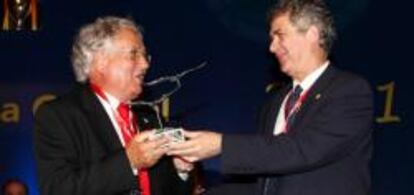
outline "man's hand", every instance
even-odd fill
[[[169,148],[168,155],[180,156],[185,160],[190,162],[194,162],[198,161],[218,155],[221,151],[222,134],[217,133],[209,131],[196,131],[192,132],[188,131],[184,131],[184,135],[188,140],[184,142],[176,143],[170,143]]]
[[[168,143],[168,139],[163,136],[154,137],[154,131],[144,131],[135,136],[126,147],[126,153],[129,160],[132,166],[136,168],[147,168],[153,166],[168,150],[164,145]]]
[[[187,173],[194,169],[194,164],[188,161],[187,161],[180,157],[173,157],[173,162],[175,166],[175,167],[179,173]]]

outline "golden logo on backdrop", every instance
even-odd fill
[[[25,30],[37,31],[39,27],[38,24],[38,4],[37,0],[3,0],[3,19],[2,30],[14,30],[18,31]]]

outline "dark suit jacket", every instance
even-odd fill
[[[133,173],[124,149],[108,116],[98,99],[88,86],[80,86],[69,94],[44,105],[39,109],[35,116],[34,140],[41,195],[102,195],[129,194],[137,188],[137,180]],[[149,169],[152,195],[181,195],[190,194],[190,182],[184,182],[179,178],[170,158],[163,157],[156,165]],[[145,111],[138,113],[138,125],[143,129],[142,124],[147,128],[154,127],[152,121],[153,116],[147,114],[151,112]]]
[[[222,161],[222,169],[223,173],[248,175],[258,178],[256,193],[263,194],[265,178],[270,181],[276,190],[275,195],[366,195],[370,193],[370,172],[369,165],[371,157],[372,143],[371,139],[373,111],[372,93],[369,84],[363,79],[353,74],[342,71],[330,65],[312,86],[288,133],[276,136],[272,136],[273,131],[278,112],[284,98],[292,86],[283,87],[265,106],[260,118],[260,126],[261,134],[255,135],[227,135],[223,136]]]

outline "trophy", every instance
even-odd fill
[[[185,140],[182,128],[166,127],[162,123],[160,111],[158,105],[161,103],[181,88],[181,83],[180,79],[187,74],[191,72],[201,68],[207,65],[207,62],[203,62],[199,66],[184,71],[176,75],[170,76],[164,76],[144,84],[145,87],[149,87],[157,85],[161,83],[170,82],[175,83],[175,88],[168,92],[161,95],[161,97],[155,100],[151,101],[135,101],[130,103],[132,106],[137,105],[142,105],[151,107],[155,111],[157,118],[159,128],[155,130],[155,137],[160,136],[164,136],[168,138],[172,142],[181,142]]]
[[[37,0],[4,0],[4,7],[3,30],[15,30],[20,31],[29,28],[34,31],[38,29],[37,20]],[[29,14],[31,19],[29,22],[28,19]]]

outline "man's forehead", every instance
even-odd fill
[[[289,22],[290,16],[288,13],[281,13],[283,14],[276,15],[272,21],[272,24],[281,24]]]
[[[143,39],[141,35],[137,33],[132,33],[125,36],[125,34],[118,35],[113,41],[114,42],[121,47],[132,47],[136,49],[145,50],[145,45]],[[132,30],[131,32],[133,32]]]
[[[291,23],[290,19],[290,15],[287,13],[283,13],[285,14],[282,14],[275,16],[270,25],[271,29],[279,29],[283,28],[287,26]]]
[[[280,31],[281,29],[282,27],[283,29],[284,23],[282,20],[283,19],[279,17],[275,17],[270,26],[270,32],[273,33],[276,31]]]

